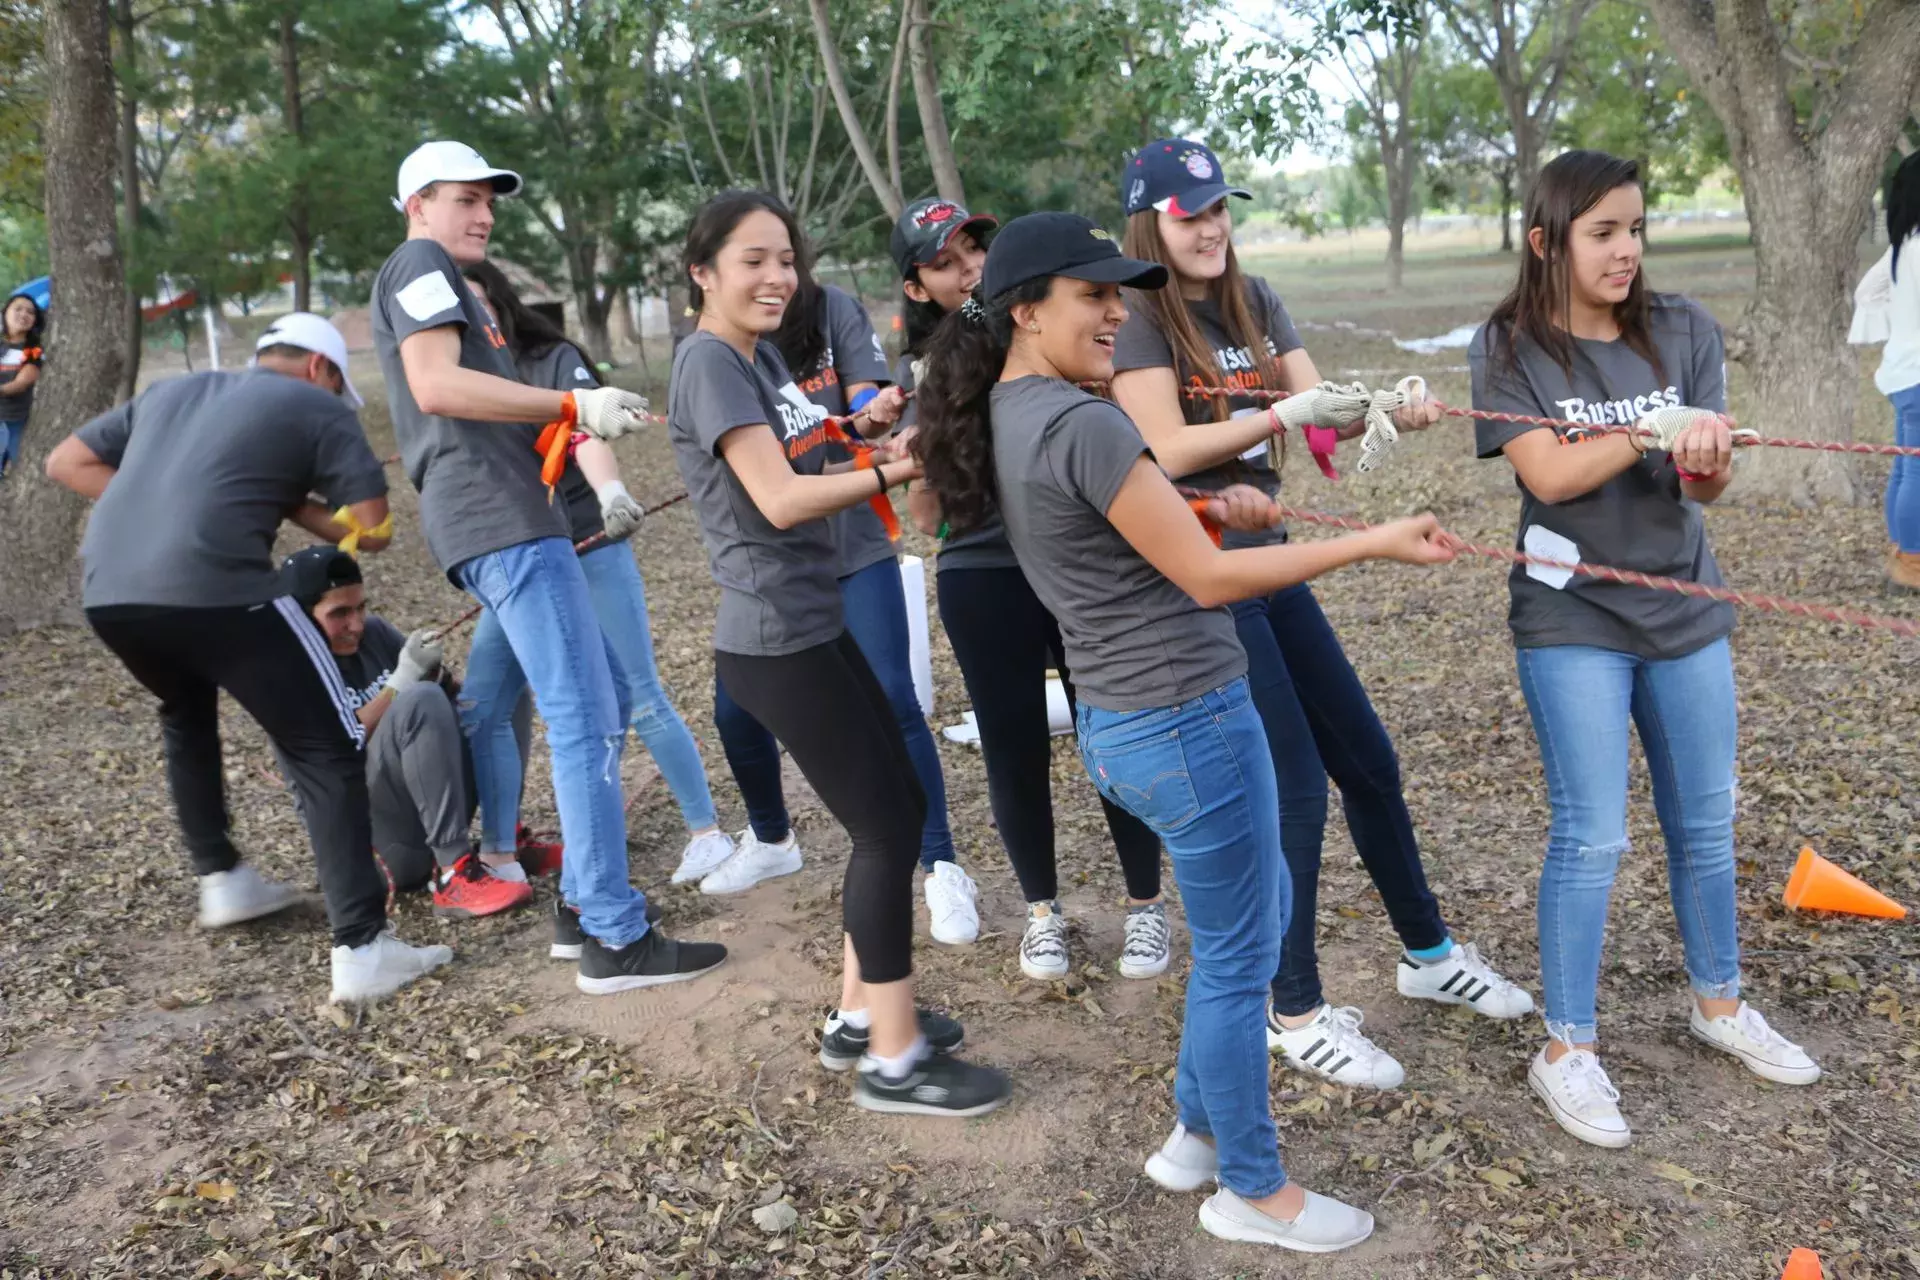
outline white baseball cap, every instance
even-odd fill
[[[357,410],[365,402],[352,383],[348,371],[347,347],[343,336],[327,319],[311,313],[291,312],[274,321],[261,336],[256,345],[256,352],[275,345],[291,346],[324,356],[340,370],[343,381],[343,397]]]
[[[472,147],[458,141],[440,140],[426,143],[417,148],[404,159],[399,168],[395,208],[404,211],[406,200],[428,185],[437,182],[490,182],[499,195],[513,196],[521,190],[522,180],[518,172],[490,167],[484,158]]]

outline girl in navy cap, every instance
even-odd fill
[[[1224,1238],[1323,1253],[1359,1243],[1373,1230],[1371,1215],[1290,1184],[1277,1151],[1260,1017],[1290,908],[1273,766],[1227,602],[1273,592],[1366,557],[1435,564],[1452,558],[1454,546],[1429,515],[1314,544],[1223,551],[1210,541],[1126,414],[1077,384],[1112,379],[1114,339],[1129,315],[1120,286],[1156,289],[1168,280],[1165,267],[1127,258],[1104,230],[1075,215],[1042,212],[1012,221],[995,238],[976,297],[942,324],[930,343],[916,446],[948,522],[965,532],[997,511],[1026,579],[1061,628],[1080,694],[1076,725],[1083,764],[1103,795],[1144,821],[1165,841],[1187,916],[1194,951],[1175,1090],[1180,1123],[1145,1168],[1159,1185],[1188,1192],[1216,1180],[1221,1188],[1199,1211],[1203,1227]],[[1203,501],[1209,519],[1239,531],[1268,528],[1279,518],[1272,499],[1249,485],[1231,485]]]
[[[1531,996],[1496,973],[1472,947],[1454,943],[1426,880],[1391,741],[1309,586],[1302,582],[1235,602],[1234,625],[1247,654],[1251,695],[1266,731],[1278,777],[1280,824],[1296,904],[1265,1016],[1267,1043],[1297,1069],[1350,1085],[1393,1088],[1405,1078],[1401,1065],[1362,1034],[1360,1010],[1328,1005],[1320,983],[1314,934],[1329,774],[1338,785],[1350,832],[1404,948],[1395,977],[1405,996],[1467,1006],[1488,1017],[1516,1018],[1532,1010]],[[1321,379],[1281,301],[1264,279],[1242,275],[1234,253],[1227,197],[1250,194],[1227,184],[1216,155],[1197,141],[1166,139],[1148,144],[1129,161],[1122,183],[1128,253],[1168,268],[1173,286],[1141,295],[1115,343],[1113,392],[1170,475],[1204,491],[1244,482],[1277,496],[1276,414],[1265,413],[1266,399],[1237,395],[1192,398],[1187,387],[1291,391],[1287,411],[1309,422]],[[1229,547],[1282,545],[1287,531],[1275,527],[1227,535]],[[1437,420],[1437,410],[1421,403],[1399,411],[1399,426],[1415,430]]]
[[[1052,752],[1046,683],[1047,668],[1058,671],[1070,708],[1075,696],[1059,626],[1021,572],[999,516],[990,514],[965,532],[946,526],[937,498],[923,480],[909,485],[909,508],[922,531],[942,537],[936,581],[939,614],[962,674],[978,730],[994,823],[1029,906],[1019,953],[1021,971],[1037,981],[1062,979],[1071,971],[1066,920],[1060,909],[1051,790]],[[998,222],[942,198],[926,198],[909,205],[894,225],[890,246],[902,276],[908,346],[894,374],[897,385],[910,389],[928,340],[942,318],[959,308],[977,287],[986,258],[985,239]],[[1165,972],[1170,956],[1170,934],[1161,893],[1160,839],[1144,824],[1102,796],[1103,809],[1126,883],[1129,907],[1118,970],[1125,977],[1148,979]],[[909,401],[902,421],[913,423],[916,405]]]

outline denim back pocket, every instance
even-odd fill
[[[1182,736],[1190,727],[1191,718],[1172,708],[1143,713],[1082,733],[1080,747],[1084,766],[1103,794],[1163,836],[1191,822],[1200,810],[1186,758]]]

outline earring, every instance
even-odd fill
[[[1035,323],[1031,323],[1027,326],[1029,331],[1038,334],[1040,331],[1040,327]]]

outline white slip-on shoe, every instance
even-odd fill
[[[1802,1048],[1772,1029],[1761,1014],[1743,1001],[1734,1015],[1706,1019],[1696,1001],[1691,1001],[1689,1028],[1694,1036],[1708,1045],[1739,1058],[1754,1074],[1774,1082],[1792,1085],[1811,1085],[1821,1077],[1821,1069]]]
[[[1301,1252],[1328,1253],[1350,1248],[1368,1239],[1376,1225],[1370,1213],[1311,1191],[1304,1192],[1305,1202],[1299,1215],[1290,1223],[1263,1213],[1223,1186],[1203,1203],[1198,1214],[1201,1227],[1218,1238],[1240,1242],[1272,1245]]]
[[[1065,979],[1070,969],[1066,923],[1054,902],[1029,904],[1029,918],[1020,946],[1020,966],[1023,973],[1030,978],[1041,981]]]
[[[1554,1062],[1548,1062],[1544,1046],[1533,1060],[1528,1072],[1528,1084],[1546,1105],[1556,1122],[1572,1136],[1594,1145],[1612,1149],[1624,1148],[1631,1141],[1631,1133],[1618,1108],[1619,1094],[1591,1051],[1575,1049]]]
[[[1218,1156],[1214,1145],[1189,1132],[1184,1125],[1178,1122],[1162,1147],[1147,1159],[1144,1166],[1146,1174],[1159,1186],[1175,1192],[1189,1192],[1218,1179]]]
[[[1404,997],[1465,1006],[1482,1015],[1499,1020],[1517,1019],[1533,1011],[1534,1003],[1530,993],[1498,974],[1484,961],[1475,945],[1454,943],[1449,955],[1437,961],[1421,962],[1403,953],[1396,967],[1396,987]]]
[[[700,881],[700,892],[709,895],[726,895],[744,892],[767,880],[799,872],[803,864],[801,851],[795,833],[791,832],[785,841],[777,844],[763,843],[748,831],[734,853]]]
[[[1405,1072],[1401,1064],[1359,1031],[1365,1017],[1358,1008],[1323,1005],[1312,1021],[1298,1028],[1285,1028],[1269,1010],[1267,1025],[1269,1051],[1282,1051],[1291,1068],[1345,1085],[1383,1089],[1395,1088],[1404,1082]]]
[[[684,850],[679,864],[669,880],[674,885],[703,879],[735,854],[736,848],[734,838],[718,830],[691,837]]]
[[[199,907],[197,921],[202,929],[218,929],[273,914],[292,906],[300,900],[299,893],[288,887],[266,880],[248,863],[240,862],[228,871],[211,873],[199,877]]]
[[[452,960],[452,948],[443,945],[413,946],[403,943],[389,926],[368,943],[357,947],[335,946],[331,954],[332,991],[329,999],[334,1003],[356,1003],[374,1000],[390,994]]]
[[[931,937],[937,942],[948,945],[968,945],[977,941],[979,930],[976,884],[954,860],[944,860],[936,863],[924,880],[924,895],[929,913]]]

